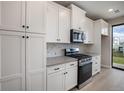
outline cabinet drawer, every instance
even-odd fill
[[[96,56],[92,57],[92,60],[96,61],[94,60],[100,60],[100,56]]]
[[[101,68],[101,66],[99,65],[93,65],[92,70],[92,75],[94,75],[99,72],[100,72]]]
[[[100,63],[96,64],[92,64],[92,68],[98,68],[99,67],[100,69]]]
[[[73,62],[70,62],[66,64],[66,69],[77,66],[78,61],[77,63],[77,61]]]
[[[63,65],[59,65],[48,67],[47,70],[47,74],[50,74],[55,72],[60,71],[65,69],[65,64],[61,64]]]
[[[100,72],[100,68],[95,68],[93,69],[92,70],[92,74],[94,75],[99,72]]]
[[[93,63],[93,67],[95,65],[100,65],[100,62],[96,61],[93,61],[92,65]]]

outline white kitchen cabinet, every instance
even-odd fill
[[[21,26],[25,25],[25,2],[20,2],[22,1],[17,2],[13,1],[1,1],[0,4],[0,29],[9,30],[9,31],[13,30],[20,31],[25,31],[25,28]]]
[[[67,90],[69,90],[76,86],[77,84],[77,62],[70,62],[68,63],[67,63],[59,65],[51,66],[47,68],[47,90],[50,91],[59,91],[64,90],[62,91]],[[54,83],[54,87],[53,85]]]
[[[46,6],[46,2],[37,1],[31,2],[33,1],[27,1],[26,4],[26,29],[27,27],[26,31],[28,32],[35,33],[45,33],[45,27],[44,29],[45,25],[45,22],[46,18],[45,20],[46,14],[45,16],[46,8],[45,10]]]
[[[101,71],[101,61],[100,56],[93,56],[92,59],[92,63],[93,61],[92,66],[92,75],[94,75]]]
[[[85,28],[84,32],[85,36],[84,44],[93,44],[94,42],[94,21],[86,17],[85,20],[86,20],[85,24]]]
[[[34,33],[45,33],[45,19],[46,15],[45,15],[46,13],[45,12],[46,2],[35,1],[33,2],[28,1],[26,2],[18,1],[20,2],[10,1],[1,1],[0,4],[1,13],[0,14],[0,29],[12,31],[12,30],[19,31],[24,31]]]
[[[58,17],[59,12],[57,11],[59,11],[57,5],[55,3],[49,2],[47,4],[47,12],[46,25],[47,36],[46,37],[47,42],[57,42],[58,40],[58,31],[59,27],[58,29],[59,25],[58,27],[59,23],[58,24],[59,15]]]
[[[47,76],[47,90],[50,91],[64,91],[64,83],[65,77],[64,72],[65,72],[63,69],[62,71],[56,72]]]
[[[70,43],[70,10],[64,7],[53,2],[48,2],[47,5],[47,19],[46,17],[47,21],[46,24],[47,38],[47,42],[62,43]]]
[[[0,90],[19,90],[17,91],[24,90],[46,90],[46,58],[46,50],[45,41],[46,43],[44,32],[45,34],[44,25],[45,18],[44,13],[45,6],[45,2],[17,2],[13,1],[11,2],[7,1],[5,2],[1,1],[0,4],[0,29],[4,29],[0,31],[0,80]]]
[[[17,32],[4,31],[0,31],[0,89],[3,91],[24,91],[25,89],[25,38],[21,37],[24,36],[26,36],[24,35],[26,34]]]
[[[85,29],[84,30],[85,26],[85,19],[86,15],[85,17],[86,12],[78,7],[72,4],[68,7],[71,8],[71,29],[74,29],[84,31]]]
[[[46,73],[45,75],[46,71],[45,73],[46,69],[46,66],[45,51],[46,53],[45,49],[46,45],[45,47],[45,37],[43,35],[37,34],[28,34],[30,33],[26,34],[26,36],[30,37],[26,39],[26,71],[27,89],[29,91],[35,90],[36,91],[42,91],[46,89],[45,85],[46,79]]]
[[[66,78],[65,81],[66,79],[65,84],[66,82],[65,86],[65,90],[69,90],[77,85],[77,67],[78,66],[66,69],[67,75],[66,73]]]
[[[106,36],[110,35],[109,34],[108,30],[108,26],[109,24],[105,21],[102,19],[98,19],[100,20],[97,20],[98,23],[96,27],[98,27],[95,29],[99,29],[101,31],[101,35]]]
[[[59,38],[61,43],[70,43],[70,10],[62,7],[60,8],[59,9]]]
[[[20,91],[23,90],[46,90],[46,69],[45,50],[45,38],[43,35],[39,34],[31,34],[27,33],[25,37],[25,33],[16,32],[6,31],[0,31],[0,70],[1,68],[0,75],[0,89],[3,90],[7,91],[11,90],[15,91],[14,90]]]
[[[57,65],[48,67],[47,70],[47,91],[63,91],[64,90],[65,82],[64,84],[65,80],[65,64],[60,64],[62,65]]]
[[[105,36],[108,36],[109,35],[108,30],[108,23],[101,19],[101,34]]]

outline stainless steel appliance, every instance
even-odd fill
[[[77,30],[73,29],[70,31],[70,38],[71,42],[76,43],[83,43],[84,41],[85,36],[84,38],[84,32],[82,31]]]
[[[92,77],[92,60],[91,62],[92,58],[92,57],[88,55],[82,54],[79,53],[79,48],[68,48],[70,49],[65,49],[65,56],[73,57],[74,58],[78,59],[78,86],[76,86],[80,89],[81,88],[91,81]]]

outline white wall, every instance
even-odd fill
[[[109,36],[102,36],[101,41],[101,61],[102,67],[111,68],[111,64],[110,55],[110,48],[111,50],[110,46],[111,46],[110,42],[111,38],[110,40],[110,33]]]
[[[108,20],[108,22],[112,25],[114,25],[124,23],[124,16],[114,19]]]

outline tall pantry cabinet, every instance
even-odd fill
[[[1,1],[0,4],[0,90],[6,91],[13,90],[23,91],[24,90],[46,90],[46,61],[45,54],[46,50],[45,31],[44,26],[45,18],[45,10],[46,2],[37,2],[39,1],[33,2],[24,2],[18,1],[20,2],[10,1],[12,2],[6,1]]]

